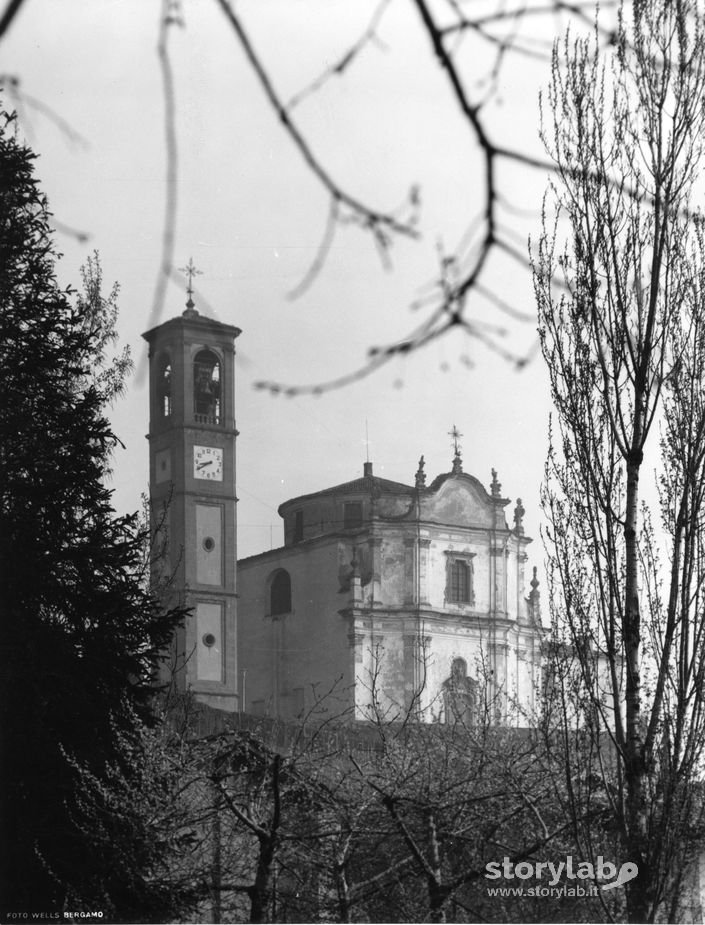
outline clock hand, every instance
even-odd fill
[[[197,465],[197,469],[199,470],[204,468],[212,464],[213,460],[209,460],[207,461],[202,463],[198,463]]]

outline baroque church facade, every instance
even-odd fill
[[[410,713],[426,721],[522,723],[536,709],[535,693],[539,687],[541,630],[536,581],[528,595],[526,585],[527,546],[531,541],[524,533],[521,502],[515,506],[512,525],[506,521],[507,500],[494,472],[489,492],[474,476],[464,473],[457,443],[452,469],[427,485],[422,458],[412,486],[374,476],[372,463],[365,463],[361,478],[284,502],[278,510],[284,521],[285,546],[239,561],[238,640],[246,676],[245,710],[294,719],[316,708],[345,709],[356,719],[398,719]]]
[[[190,292],[185,312],[146,333],[150,360],[150,500],[161,548],[155,579],[168,603],[183,602],[192,612],[176,637],[164,677],[219,710],[293,719],[318,710],[363,720],[378,716],[390,721],[412,712],[418,720],[526,725],[537,706],[542,632],[536,576],[527,581],[529,538],[524,533],[522,504],[517,500],[509,523],[506,509],[510,505],[493,470],[489,491],[477,478],[464,472],[456,434],[451,470],[428,483],[422,456],[411,485],[380,478],[367,461],[360,478],[286,501],[279,508],[285,535],[284,546],[237,561],[236,437],[234,363],[237,328],[208,319],[196,310]]]

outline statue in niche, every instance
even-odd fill
[[[443,683],[443,696],[445,723],[462,723],[469,726],[475,722],[476,704],[476,681],[467,676],[467,664],[463,658],[455,658],[452,663],[450,678]]]

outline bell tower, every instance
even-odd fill
[[[240,329],[204,317],[195,309],[190,281],[187,306],[183,314],[156,327],[142,335],[149,344],[150,440],[150,503],[155,524],[160,526],[163,551],[153,578],[170,604],[178,602],[193,609],[174,640],[172,655],[165,666],[178,690],[194,692],[198,700],[223,710],[238,710],[237,662],[236,551],[236,444],[234,369],[235,345]]]

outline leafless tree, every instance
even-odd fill
[[[555,220],[546,215],[534,273],[543,351],[550,373],[557,421],[548,463],[544,507],[549,518],[550,596],[562,686],[560,714],[567,743],[569,729],[582,728],[584,747],[563,750],[568,781],[598,777],[611,825],[619,836],[623,861],[638,864],[638,875],[625,886],[630,921],[649,921],[674,914],[685,863],[702,842],[701,793],[705,729],[701,698],[705,653],[703,494],[705,487],[705,319],[705,255],[701,217],[696,208],[696,180],[702,161],[705,85],[702,9],[693,1],[640,0],[629,18],[623,9],[615,49],[604,58],[596,41],[567,39],[556,51],[544,115],[546,144],[557,170],[549,197],[558,212]],[[658,495],[645,489],[643,475],[655,466]],[[594,840],[595,830],[578,827],[580,838]]]
[[[372,908],[378,917],[388,910],[404,921],[421,917],[426,921],[540,921],[557,913],[563,921],[590,920],[598,908],[589,898],[577,910],[573,901],[550,898],[547,904],[515,894],[489,894],[488,863],[563,859],[571,851],[570,820],[560,809],[554,783],[545,772],[544,742],[530,730],[496,726],[496,708],[484,689],[493,689],[491,676],[481,678],[475,710],[445,711],[445,721],[420,721],[418,703],[423,691],[410,699],[407,709],[391,712],[374,692],[380,676],[370,678],[372,707],[366,727],[367,740],[375,746],[365,751],[351,749],[350,760],[367,795],[364,837],[372,830],[385,833],[385,857],[394,859]],[[504,882],[504,886],[515,887],[522,882]]]
[[[534,317],[499,297],[488,280],[490,263],[502,258],[526,268],[525,248],[511,232],[516,220],[510,195],[504,190],[503,168],[514,165],[530,173],[553,169],[549,161],[526,154],[526,145],[507,145],[496,141],[489,109],[508,58],[549,60],[552,37],[566,18],[583,23],[594,15],[594,4],[576,0],[551,0],[547,3],[486,3],[479,5],[446,0],[434,5],[425,0],[412,0],[410,15],[415,16],[429,43],[429,50],[447,79],[448,91],[457,106],[458,117],[483,161],[481,206],[478,214],[469,217],[468,230],[459,248],[439,254],[438,277],[413,307],[424,309],[425,319],[394,343],[370,347],[367,362],[360,368],[329,382],[297,387],[274,381],[258,383],[259,387],[291,395],[337,388],[373,371],[392,358],[419,348],[458,328],[520,368],[531,357],[532,348],[516,353],[504,344],[504,329],[487,313],[487,306],[516,320],[532,321]],[[357,64],[363,50],[378,39],[382,20],[391,0],[381,0],[362,36],[350,44],[346,52],[308,87],[291,95],[288,103],[277,89],[247,32],[246,17],[228,0],[216,0],[254,71],[272,108],[304,161],[330,196],[330,210],[319,252],[295,295],[305,291],[320,271],[338,226],[353,223],[371,235],[384,261],[389,262],[392,246],[399,237],[419,238],[420,187],[412,184],[406,203],[399,210],[381,211],[350,192],[347,182],[334,176],[316,153],[316,143],[299,128],[295,108],[330,80],[340,77]],[[604,42],[611,43],[614,33],[608,4],[603,3],[599,31]],[[537,22],[551,34],[539,40],[531,29]],[[488,61],[486,65],[468,66],[468,61]]]
[[[532,139],[506,142],[513,136],[497,100],[506,67],[549,64],[552,39],[570,21],[583,28],[597,16],[593,0],[486,0],[470,3],[459,0],[409,0],[407,15],[427,39],[428,56],[436,61],[446,80],[447,91],[456,108],[458,124],[466,131],[470,148],[478,155],[482,167],[472,185],[479,193],[469,204],[466,230],[459,245],[439,248],[436,279],[418,279],[419,298],[411,306],[422,320],[411,325],[395,342],[370,346],[366,361],[332,381],[295,384],[267,381],[258,387],[291,395],[320,392],[343,385],[373,371],[391,359],[406,354],[457,330],[520,367],[535,355],[534,314],[524,309],[522,296],[508,300],[495,286],[497,268],[514,271],[529,285],[524,239],[516,230],[519,212],[512,195],[512,173],[518,170],[526,187],[552,169],[550,160],[532,154]],[[302,108],[330,82],[346,79],[355,68],[364,68],[366,55],[393,40],[384,29],[393,0],[380,0],[360,35],[351,36],[347,49],[304,88],[278,87],[272,75],[272,66],[251,36],[249,11],[229,0],[215,0],[234,39],[233,53],[245,56],[261,86],[264,102],[270,105],[284,132],[329,198],[329,211],[316,256],[291,296],[302,297],[320,274],[338,229],[352,224],[371,237],[385,266],[390,266],[395,242],[440,234],[422,224],[423,179],[409,178],[403,191],[390,191],[399,208],[387,209],[367,201],[354,189],[354,179],[337,175],[303,125]],[[159,30],[156,50],[163,84],[166,198],[163,222],[162,253],[157,273],[149,328],[159,322],[169,280],[184,281],[176,268],[174,248],[179,186],[178,151],[178,101],[175,91],[175,65],[170,54],[170,37],[174,29],[189,28],[188,11],[180,0],[159,0]],[[0,79],[11,99],[23,109],[40,108],[44,116],[59,124],[72,140],[79,136],[46,102],[33,99],[24,91],[25,75],[5,74]],[[597,27],[603,44],[614,41],[613,0],[601,3]],[[9,0],[0,19],[0,41],[6,40],[24,0]],[[521,347],[511,346],[506,335],[506,323],[527,326]],[[309,28],[310,11],[301,6],[302,28]],[[364,139],[346,138],[347,146],[364,145]]]

